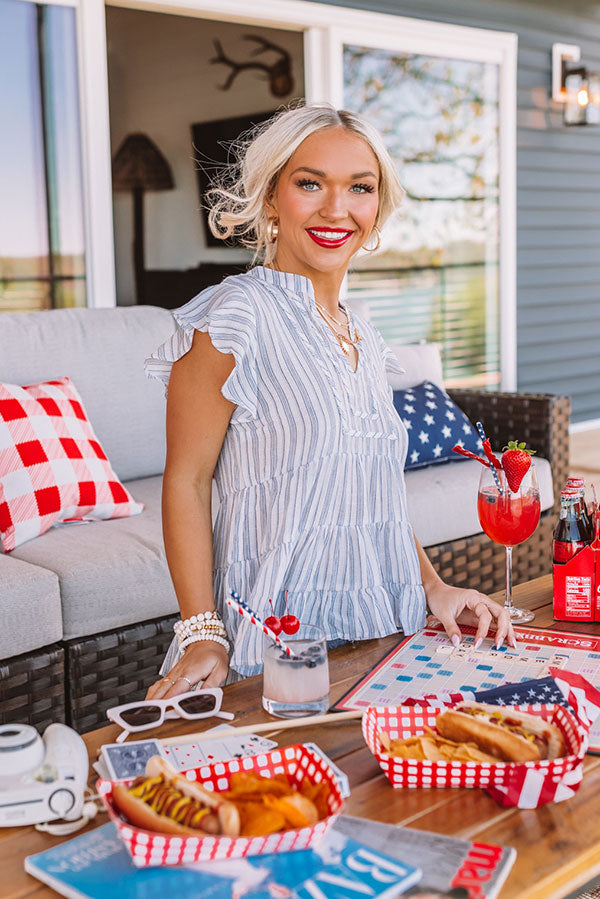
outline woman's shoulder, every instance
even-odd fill
[[[252,277],[247,272],[229,276],[219,283],[207,287],[193,297],[187,303],[172,312],[177,320],[180,316],[187,319],[197,316],[202,316],[225,305],[232,307],[238,306],[249,311],[255,307],[257,299]]]

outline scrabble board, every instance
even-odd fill
[[[407,698],[420,698],[434,694],[447,699],[453,693],[472,693],[495,688],[507,683],[515,683],[548,676],[550,667],[563,668],[579,673],[600,689],[600,637],[587,634],[545,630],[540,628],[514,627],[518,649],[504,645],[499,649],[495,648],[493,639],[486,638],[478,649],[474,650],[475,630],[463,627],[462,643],[456,648],[452,646],[441,624],[425,629],[405,639],[382,659],[335,704],[334,710],[345,710],[366,708],[373,705],[398,706]],[[600,752],[600,718],[593,726],[590,735],[590,751]]]

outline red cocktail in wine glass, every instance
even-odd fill
[[[493,541],[506,547],[506,597],[505,606],[513,622],[528,622],[534,618],[534,613],[529,610],[516,608],[512,601],[512,548],[528,539],[534,532],[539,522],[540,514],[540,495],[534,466],[531,464],[517,491],[511,491],[503,470],[497,472],[502,492],[498,488],[490,468],[484,467],[481,474],[478,493],[478,513],[481,526],[484,531]]]

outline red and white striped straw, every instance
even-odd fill
[[[226,598],[227,605],[237,609],[238,613],[249,620],[254,625],[262,629],[266,636],[281,647],[289,658],[297,658],[296,654],[292,652],[289,646],[284,643],[277,634],[268,627],[266,625],[253,609],[246,604],[235,591],[231,591],[231,598]]]

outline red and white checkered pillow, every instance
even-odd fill
[[[0,382],[0,538],[6,552],[43,533],[58,522],[120,518],[140,513],[145,506],[136,502],[116,476],[88,420],[79,394],[68,377],[26,386],[19,386]]]

